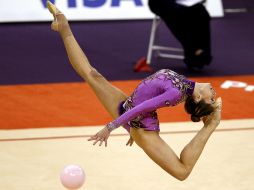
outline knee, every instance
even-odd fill
[[[176,175],[174,176],[177,180],[182,181],[186,180],[190,174],[191,172],[187,170],[183,170],[185,171],[180,172]]]
[[[99,80],[99,82],[103,79],[105,78],[96,70],[97,69],[91,68],[91,70],[85,75],[84,80],[90,84],[94,84],[98,82]]]
[[[92,68],[89,74],[89,78],[96,79],[103,78],[103,76],[94,68]]]
[[[187,179],[190,174],[192,170],[192,168],[188,166],[187,166],[180,161],[179,163],[175,163],[174,167],[171,163],[171,165],[167,165],[166,168],[164,168],[166,172],[172,176],[173,177],[180,181],[183,181]]]
[[[204,51],[198,55],[193,54],[185,55],[185,57],[184,61],[186,65],[190,67],[194,67],[202,69],[205,65],[209,65],[211,63],[212,59],[212,57],[209,51]]]

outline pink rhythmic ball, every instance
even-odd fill
[[[80,166],[72,164],[73,165],[68,165],[62,170],[60,174],[60,178],[62,185],[68,189],[73,190],[80,188],[84,183],[85,181],[85,174],[83,170]]]

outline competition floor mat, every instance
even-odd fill
[[[36,190],[55,189],[64,189],[59,180],[59,174],[63,167],[69,164],[78,164],[84,169],[87,177],[85,184],[81,189],[94,190],[108,189],[112,190],[117,189],[152,190],[156,189],[165,190],[171,189],[222,190],[226,189],[237,190],[251,190],[253,185],[254,168],[253,159],[254,112],[253,108],[254,104],[253,92],[254,76],[234,76],[230,77],[191,78],[200,82],[211,82],[223,100],[223,117],[220,125],[212,135],[193,171],[186,181],[176,180],[151,161],[142,150],[135,144],[131,147],[125,147],[129,135],[121,128],[113,132],[109,139],[108,147],[93,146],[91,142],[86,141],[88,137],[96,132],[111,119],[99,103],[86,83],[68,83],[0,86],[0,116],[0,156],[1,168],[0,189],[21,190],[31,189]],[[181,105],[174,107],[164,108],[158,112],[161,123],[161,136],[179,155],[182,149],[191,139],[202,126],[201,122],[197,123],[190,122]],[[130,94],[139,82],[137,79],[129,81],[113,81],[112,83],[127,93]]]
[[[86,180],[82,190],[99,190],[106,189],[115,190],[119,189],[126,190],[152,190],[156,189],[165,190],[171,189],[222,190],[228,189],[235,190],[251,190],[253,186],[254,164],[253,166],[254,146],[253,142],[254,128],[254,119],[223,120],[220,125],[212,135],[194,169],[189,177],[184,181],[178,181],[165,172],[147,157],[145,153],[135,144],[131,148],[125,145],[129,137],[123,129],[119,129],[113,132],[109,139],[108,147],[100,146],[93,146],[91,142],[87,141],[87,137],[99,130],[102,126],[93,126],[54,128],[26,129],[4,130],[0,130],[0,156],[1,168],[0,189],[21,190],[33,189],[34,190],[41,190],[50,189],[59,190],[64,189],[59,180],[59,174],[65,165],[70,164],[78,164],[83,168],[86,174]],[[162,123],[161,130],[161,137],[179,154],[182,149],[196,133],[197,130],[201,127],[201,123],[193,125],[193,122],[176,122],[172,123]]]
[[[29,85],[10,85],[0,86],[0,116],[0,128],[5,129],[33,128],[56,127],[74,126],[99,125],[103,125],[111,121],[111,117],[107,113],[97,99],[92,91],[86,83],[74,83],[39,84]],[[223,101],[223,119],[237,119],[254,118],[254,98],[253,94],[254,76],[251,75],[243,76],[209,77],[190,78],[193,80],[200,82],[209,82],[214,86],[218,96],[222,97]],[[188,115],[184,112],[183,105],[179,105],[175,107],[164,108],[158,111],[160,121],[164,122],[190,121]],[[128,94],[131,94],[134,89],[141,80],[127,80],[125,81],[115,81],[111,83],[118,87]]]

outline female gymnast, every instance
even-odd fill
[[[48,1],[47,3],[49,11],[53,14],[54,19],[50,28],[60,34],[67,52],[68,57],[71,64],[75,70],[90,86],[104,107],[115,120],[106,125],[103,129],[87,140],[94,141],[94,146],[98,141],[101,146],[104,142],[107,147],[107,140],[112,130],[122,126],[130,133],[130,138],[126,145],[132,145],[134,141],[140,147],[141,147],[148,156],[163,169],[178,180],[184,180],[189,176],[203,149],[210,136],[219,124],[221,117],[221,98],[215,99],[215,92],[209,83],[202,83],[194,82],[168,69],[161,70],[143,80],[135,90],[131,96],[128,96],[120,90],[115,87],[91,66],[86,56],[76,41],[66,18],[53,4]],[[191,120],[195,122],[202,120],[204,125],[197,133],[193,139],[184,147],[179,158],[174,152],[163,140],[159,135],[159,123],[156,112],[156,109],[167,106],[174,106],[184,101],[187,113],[191,114]]]

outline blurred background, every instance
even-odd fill
[[[55,0],[56,5],[62,10],[71,21],[70,22],[75,35],[81,46],[87,54],[92,64],[104,75],[111,80],[141,79],[151,73],[137,73],[133,72],[133,68],[139,59],[147,56],[151,28],[154,15],[149,9],[146,1],[137,0],[129,1],[112,0],[104,1],[95,1],[99,5],[88,5],[84,4],[91,1],[65,0]],[[80,79],[69,66],[63,45],[57,34],[50,31],[50,22],[52,19],[45,6],[45,1],[32,1],[28,0],[20,1],[1,1],[0,12],[0,45],[0,58],[1,62],[0,69],[0,84],[4,85],[11,84],[21,84],[63,82],[81,81]],[[170,68],[188,76],[211,76],[240,75],[253,74],[254,24],[253,25],[254,16],[253,9],[254,5],[252,0],[225,0],[221,1],[215,1],[215,6],[211,5],[213,1],[209,1],[210,13],[212,17],[211,24],[211,38],[213,62],[201,72],[188,72],[182,60],[170,59],[157,59],[153,55],[152,66],[155,71],[164,68]],[[159,39],[161,45],[173,47],[182,47],[162,21],[158,29]]]

